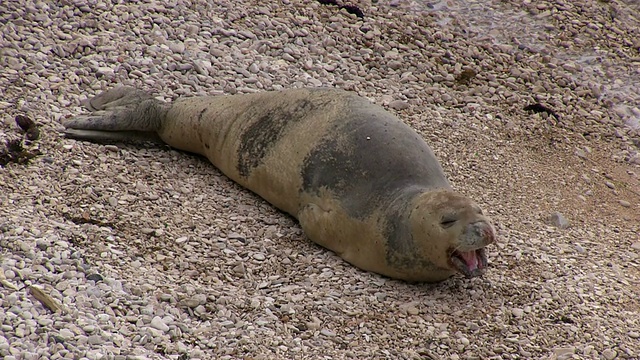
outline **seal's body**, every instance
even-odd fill
[[[297,218],[308,237],[313,241],[335,252],[349,262],[363,269],[410,281],[440,281],[459,271],[468,276],[480,275],[488,264],[483,248],[496,240],[493,228],[478,206],[469,199],[453,191],[431,149],[415,131],[384,109],[352,93],[333,89],[301,89],[229,96],[183,98],[168,104],[155,99],[141,91],[129,88],[115,88],[89,100],[87,105],[94,113],[65,121],[67,136],[88,140],[107,139],[115,140],[152,133],[174,148],[204,155],[228,177],[256,193],[275,206]]]

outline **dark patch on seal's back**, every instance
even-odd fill
[[[238,162],[237,167],[238,171],[241,176],[248,177],[253,169],[261,164],[268,153],[284,134],[286,130],[292,123],[296,123],[308,116],[315,108],[314,103],[305,99],[301,99],[287,107],[283,106],[272,108],[264,115],[250,125],[242,135],[241,141],[238,151]]]
[[[417,133],[387,112],[378,110],[371,105],[372,111],[368,108],[352,109],[351,114],[345,114],[346,122],[338,122],[319,144],[305,158],[301,173],[303,181],[302,191],[318,195],[323,187],[341,200],[342,205],[354,218],[363,219],[381,205],[386,205],[404,189],[411,187],[432,188],[449,186],[431,150]]]

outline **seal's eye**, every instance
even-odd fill
[[[442,219],[440,225],[444,228],[448,228],[452,226],[456,223],[457,219],[454,215],[445,215]]]

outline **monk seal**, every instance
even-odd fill
[[[434,282],[443,280],[458,272],[470,277],[483,274],[488,264],[485,247],[496,240],[494,228],[479,206],[467,197],[453,191],[430,147],[414,130],[381,107],[353,93],[336,89],[310,88],[227,96],[208,96],[181,98],[169,103],[158,100],[142,90],[118,86],[87,101],[84,105],[93,112],[64,120],[66,136],[78,139],[109,141],[137,139],[158,139],[177,149],[203,155],[228,177],[254,192],[279,209],[295,217],[308,237],[316,243],[331,250],[356,267],[387,276],[412,282]]]

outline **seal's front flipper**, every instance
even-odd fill
[[[334,199],[327,201],[318,198],[317,203],[308,203],[301,208],[297,215],[299,222],[305,233],[314,242],[334,252],[348,262],[362,269],[382,273],[386,273],[385,240],[383,234],[377,226],[375,217],[364,219],[357,219],[353,217]]]
[[[313,203],[308,203],[300,209],[296,217],[305,233],[312,241],[322,246],[335,252],[339,255],[343,253],[345,248],[342,242],[346,235],[341,232],[341,227],[335,224],[340,221],[336,217],[337,213],[329,208],[325,208]]]
[[[119,140],[146,141],[144,140],[160,141],[157,133],[161,128],[166,116],[169,106],[165,103],[153,98],[148,93],[128,87],[118,87],[103,93],[83,103],[93,113],[78,116],[63,120],[63,124],[66,129],[64,133],[67,137],[92,141]]]

